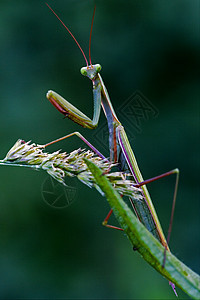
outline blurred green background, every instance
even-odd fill
[[[96,0],[97,7],[92,38],[92,62],[102,64],[102,76],[110,94],[114,106],[119,116],[121,106],[136,90],[140,90],[147,99],[155,106],[159,113],[157,117],[141,120],[140,132],[134,130],[124,117],[123,124],[127,131],[132,134],[131,142],[144,178],[147,179],[177,167],[181,170],[179,188],[173,229],[170,246],[173,253],[196,272],[200,272],[199,249],[199,172],[198,148],[199,144],[199,83],[197,79],[199,44],[199,0],[173,0],[126,1]],[[53,298],[132,299],[175,299],[168,282],[133,251],[128,240],[122,233],[104,228],[101,223],[109,209],[107,202],[101,195],[80,183],[74,182],[77,191],[74,201],[69,207],[61,209],[53,208],[44,201],[42,193],[43,185],[47,178],[45,172],[37,172],[27,169],[0,166],[0,299],[23,298]],[[0,6],[0,86],[1,90],[0,105],[0,158],[4,157],[6,153],[18,138],[43,144],[68,133],[78,130],[94,144],[99,150],[108,155],[94,132],[82,128],[71,121],[63,118],[44,97],[49,88],[57,91],[89,116],[93,114],[92,89],[89,80],[81,76],[79,70],[85,63],[79,50],[72,39],[49,10],[43,1],[30,0],[8,1],[2,0]],[[81,0],[55,1],[49,0],[49,3],[71,29],[87,54],[90,26],[94,6],[94,2]],[[168,178],[152,184],[148,187],[165,233],[168,227],[175,178]],[[61,148],[67,152],[82,146],[82,142],[75,137],[47,149],[51,151]],[[181,299],[189,299],[181,290],[177,289]],[[105,119],[102,112],[100,126],[104,126]],[[114,217],[110,223],[115,224]]]

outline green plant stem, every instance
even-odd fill
[[[200,276],[194,272],[174,256],[171,252],[167,251],[166,256],[166,260],[164,269],[162,266],[165,248],[161,244],[143,225],[136,217],[126,204],[118,193],[112,186],[104,175],[102,171],[93,163],[89,160],[85,159],[86,164],[95,178],[96,182],[104,193],[110,205],[113,210],[114,214],[120,225],[126,234],[130,241],[133,246],[149,264],[170,281],[174,283],[190,296],[195,299],[200,299]]]

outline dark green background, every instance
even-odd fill
[[[140,90],[159,112],[158,117],[141,121],[141,132],[135,132],[126,120],[122,120],[125,128],[134,133],[131,142],[144,178],[146,179],[177,167],[181,170],[180,180],[174,224],[170,245],[172,252],[181,260],[195,271],[199,273],[199,194],[198,190],[199,176],[198,160],[199,92],[199,84],[197,80],[197,56],[199,52],[199,1],[192,0],[116,1],[96,1],[97,6],[92,39],[92,62],[102,64],[102,75],[111,97],[114,107],[120,115],[120,106],[135,90]],[[96,192],[77,182],[77,195],[72,205],[64,209],[55,209],[46,204],[42,197],[42,185],[48,176],[43,172],[36,172],[26,169],[0,166],[0,298],[30,298],[155,299],[176,299],[166,280],[162,277],[135,253],[123,233],[104,228],[101,223],[109,209],[107,202]],[[91,117],[93,110],[91,83],[80,75],[79,68],[85,65],[82,55],[72,39],[45,5],[44,1],[2,0],[0,6],[0,155],[1,159],[18,138],[42,144],[68,133],[79,130],[83,134],[104,153],[109,154],[98,142],[93,132],[85,129],[62,117],[44,97],[49,88],[58,92]],[[94,1],[56,1],[48,0],[50,4],[71,29],[87,54],[90,26],[94,5]],[[174,184],[174,178],[168,178],[151,184],[149,188],[164,231],[167,232]],[[82,143],[75,137],[48,149],[51,151],[61,148],[66,151],[77,149]],[[189,299],[186,295],[177,288],[180,298]],[[104,123],[105,117],[101,114],[100,126]]]

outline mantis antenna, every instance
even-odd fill
[[[93,13],[92,21],[90,33],[89,44],[89,59],[90,65],[92,65],[91,58],[91,39],[93,26],[94,18],[96,9],[96,5],[95,5]]]
[[[88,61],[83,50],[82,49],[80,45],[73,34],[72,33],[69,29],[59,17],[55,12],[48,4],[47,2],[46,4],[48,7],[53,13],[65,28],[69,33],[74,40],[77,45],[81,51],[86,62],[87,67],[89,67]]]

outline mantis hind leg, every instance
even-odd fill
[[[108,221],[113,212],[113,210],[111,209],[102,223],[102,225],[108,228],[114,229],[118,230],[123,231],[123,229],[119,227],[111,225],[108,224]]]
[[[172,228],[174,214],[176,201],[177,192],[178,188],[179,176],[179,169],[175,169],[170,171],[144,181],[134,185],[137,187],[139,187],[147,184],[157,180],[171,175],[176,174],[176,179],[174,191],[172,207],[171,211],[171,215],[169,225],[167,239],[167,244],[169,244]],[[108,224],[108,221],[112,213],[112,209],[111,209],[106,217],[103,222],[103,225],[109,228],[120,230],[122,230],[124,229],[111,225]],[[167,249],[165,246],[163,262],[162,266],[164,269],[166,258],[166,253]],[[132,202],[131,203],[132,205]]]
[[[158,176],[152,178],[144,181],[135,185],[137,187],[139,187],[147,184],[157,180],[171,175],[176,174],[176,178],[174,192],[172,205],[171,212],[170,220],[168,230],[167,240],[167,244],[169,244],[172,228],[174,215],[176,200],[178,187],[179,177],[179,169],[176,168],[176,169],[170,171],[162,174]],[[164,254],[163,262],[162,267],[164,268],[166,260],[166,255],[167,247],[165,247]]]
[[[179,176],[179,169],[176,168],[176,169],[170,171],[157,176],[144,181],[135,185],[137,187],[139,187],[147,184],[157,180],[171,175],[176,174],[176,179],[174,191],[172,207],[170,221],[168,232],[167,241],[167,243],[169,243],[172,227],[173,219],[175,208],[177,192],[178,188]]]

